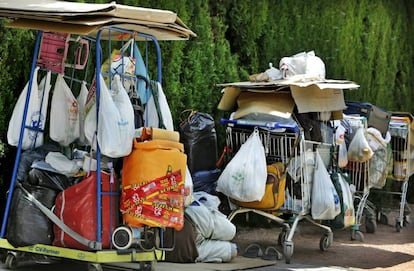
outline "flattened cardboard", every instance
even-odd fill
[[[321,89],[315,85],[310,85],[306,87],[301,87],[294,85],[290,85],[292,96],[297,106],[299,113],[316,112],[327,112],[343,110],[346,106],[342,89],[332,89],[334,88]]]
[[[270,115],[286,119],[290,118],[294,108],[294,101],[290,93],[284,92],[254,92],[244,91],[240,93],[237,101],[238,107],[237,111],[234,113],[233,118],[238,119],[247,116],[251,114],[263,114]]]
[[[174,12],[168,10],[164,10],[121,5],[112,2],[108,4],[90,4],[51,0],[5,0],[0,2],[0,17],[8,18],[13,21],[7,27],[22,28],[61,32],[83,35],[96,36],[98,29],[107,26],[118,26],[130,30],[153,35],[159,40],[185,40],[197,35],[187,27]]]

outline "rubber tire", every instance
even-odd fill
[[[294,245],[293,242],[289,242],[285,241],[283,245],[283,254],[285,258],[285,262],[286,264],[290,264],[292,256],[293,256],[294,249]]]
[[[321,251],[325,251],[328,250],[328,249],[331,245],[331,241],[328,235],[326,234],[322,236],[319,243],[319,247]]]
[[[17,258],[14,254],[10,253],[8,253],[6,257],[5,262],[6,268],[12,270],[16,269],[18,264],[17,262]]]
[[[375,233],[377,228],[377,224],[375,220],[376,219],[370,219],[366,220],[365,224],[366,232],[369,233]]]
[[[103,268],[101,264],[97,263],[88,263],[88,271],[103,271]]]

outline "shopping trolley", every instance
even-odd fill
[[[293,236],[300,221],[305,220],[323,229],[325,232],[320,240],[319,246],[322,251],[328,250],[333,240],[333,234],[330,227],[318,223],[313,220],[310,215],[311,201],[311,193],[314,163],[314,156],[316,148],[322,143],[318,142],[306,141],[298,125],[265,122],[265,123],[256,122],[251,122],[243,120],[237,121],[231,121],[222,119],[220,123],[227,125],[226,130],[226,144],[231,149],[234,155],[248,138],[254,129],[258,129],[260,137],[264,146],[267,163],[281,162],[285,165],[286,171],[289,178],[286,182],[285,195],[283,205],[276,210],[270,209],[247,208],[242,206],[238,206],[227,216],[231,221],[237,214],[251,212],[258,214],[274,221],[282,225],[282,229],[278,237],[278,241],[282,246],[286,263],[290,263],[294,250]],[[281,218],[282,214],[288,218]]]
[[[388,224],[388,220],[386,213],[395,208],[395,202],[398,201],[398,214],[395,220],[395,227],[397,232],[401,231],[408,221],[407,216],[410,211],[406,203],[406,196],[408,188],[408,184],[410,177],[413,173],[413,157],[414,157],[412,145],[414,141],[412,132],[413,128],[413,117],[410,113],[400,112],[393,112],[391,118],[389,126],[389,131],[391,135],[392,161],[392,167],[386,184],[382,190],[373,190],[377,193],[381,193],[386,195],[381,196],[377,207],[378,209],[378,218],[381,223]]]
[[[376,218],[376,209],[374,204],[368,200],[370,193],[370,160],[362,162],[352,161],[348,161],[347,166],[342,170],[349,178],[354,187],[355,224],[351,228],[351,240],[355,240],[364,241],[364,236],[360,229],[363,220],[365,219],[365,228],[367,233],[375,233],[377,227]],[[365,130],[367,129],[367,121],[365,117],[357,116],[350,116],[346,115],[344,118],[353,131],[361,127]]]

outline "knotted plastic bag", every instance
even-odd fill
[[[362,127],[358,128],[349,146],[348,151],[348,159],[349,161],[360,162],[365,162],[369,160],[373,156],[373,152],[364,134],[364,129],[365,128]]]
[[[218,179],[216,190],[232,198],[243,202],[260,201],[264,196],[267,177],[267,172],[265,152],[259,135],[259,131],[255,130],[240,148],[239,150],[227,165]]]

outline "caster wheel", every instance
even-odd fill
[[[365,225],[367,234],[368,233],[375,233],[377,228],[377,224],[375,220],[373,219],[367,219]]]
[[[332,243],[332,239],[331,235],[327,234],[324,234],[320,240],[319,247],[321,251],[325,251],[330,247]]]
[[[12,270],[16,269],[17,265],[17,259],[16,255],[15,255],[12,253],[8,253],[6,257],[5,262],[6,268]]]
[[[351,236],[351,240],[355,240],[359,241],[364,242],[364,236],[362,232],[358,230],[354,231],[352,231]]]
[[[397,222],[395,228],[396,226],[396,232],[399,232],[397,233],[401,232],[402,228],[402,226],[400,222]]]
[[[286,239],[288,235],[288,233],[286,229],[284,229],[279,233],[278,240],[278,245],[282,245],[284,244]]]
[[[138,270],[143,271],[152,271],[154,270],[152,264],[152,262],[140,262],[140,269]]]
[[[89,263],[88,266],[88,271],[103,271],[102,265],[98,263]]]
[[[293,242],[291,242],[285,241],[283,244],[283,253],[285,258],[285,262],[286,264],[290,264],[292,255],[293,255],[294,247]]]
[[[379,216],[378,221],[379,223],[384,225],[388,225],[388,220],[387,216],[382,213],[380,213]]]

